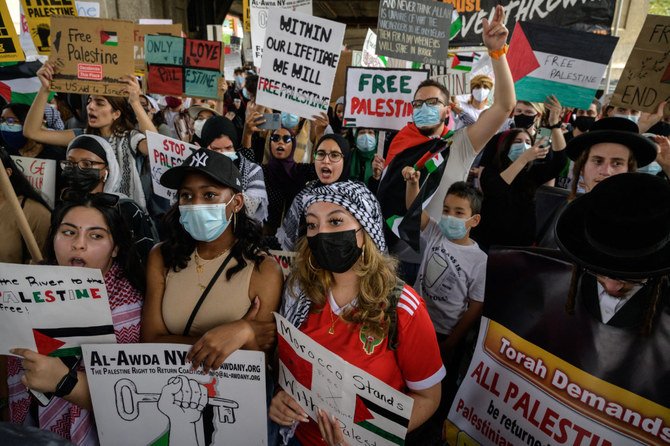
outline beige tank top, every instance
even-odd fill
[[[204,260],[199,257],[195,250],[186,268],[177,272],[170,270],[167,275],[164,295],[162,303],[162,313],[165,324],[171,334],[182,335],[187,322],[204,289],[228,255],[227,251],[214,259]],[[243,270],[238,272],[228,281],[225,272],[237,265],[237,260],[231,259],[203,302],[194,320],[190,330],[190,336],[199,336],[218,325],[239,320],[245,315],[251,305],[251,301],[249,297],[249,285],[254,266],[252,261],[247,260],[247,265]]]

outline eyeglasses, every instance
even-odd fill
[[[5,123],[10,124],[8,125],[19,124],[22,122],[17,118],[9,117],[8,118],[4,118],[0,117],[0,124]]]
[[[292,141],[292,139],[293,139],[291,135],[281,135],[275,134],[270,137],[271,142],[276,142],[274,143],[281,141],[279,140],[283,140],[284,143],[288,143]]]
[[[63,160],[59,162],[60,166],[63,170],[67,169],[71,169],[77,166],[81,170],[90,169],[95,168],[96,165],[107,165],[107,163],[88,160],[84,159],[76,162],[67,160]]]
[[[434,106],[438,104],[442,105],[446,105],[443,101],[436,97],[431,97],[433,98],[428,98],[424,100],[416,99],[411,102],[411,104],[414,108],[418,108],[422,107],[424,103],[430,106]]]
[[[315,160],[321,161],[325,160],[326,157],[328,157],[330,161],[335,163],[341,161],[343,158],[343,154],[340,152],[333,151],[331,152],[327,152],[323,150],[319,150],[315,152],[314,156]]]
[[[118,195],[101,192],[99,193],[94,193],[82,192],[71,188],[67,188],[62,191],[60,197],[61,201],[69,203],[83,203],[90,202],[95,205],[109,207],[116,207],[120,199]]]

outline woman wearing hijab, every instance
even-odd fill
[[[351,162],[350,179],[360,181],[366,184],[371,191],[376,192],[383,168],[384,163],[384,159],[377,155],[377,133],[374,129],[366,128],[358,128],[356,132],[355,146],[351,149]]]

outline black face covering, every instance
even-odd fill
[[[583,116],[577,116],[574,121],[574,125],[582,132],[585,132],[589,130],[595,121],[595,117]]]
[[[307,237],[308,244],[319,267],[335,273],[343,273],[349,270],[355,263],[362,254],[362,249],[358,247],[356,236],[356,229],[329,233],[319,233],[311,237]]]
[[[514,115],[514,119],[515,127],[517,128],[521,128],[526,129],[530,128],[533,124],[535,120],[535,116],[529,116],[524,114]]]
[[[100,169],[96,169],[92,168],[88,169],[81,169],[77,167],[71,167],[63,170],[62,174],[67,188],[68,187],[79,192],[91,192],[100,182]]]

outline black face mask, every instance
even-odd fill
[[[589,130],[594,123],[595,121],[595,117],[583,116],[577,116],[574,121],[574,125],[582,132],[585,132]]]
[[[313,255],[319,267],[334,273],[343,273],[349,270],[355,263],[362,254],[362,249],[358,247],[356,236],[356,230],[346,230],[342,231],[329,233],[319,233],[314,236],[307,237],[308,244]]]
[[[535,116],[529,116],[524,114],[514,115],[514,119],[515,127],[517,128],[521,128],[526,129],[530,128],[533,124],[535,120]]]
[[[100,182],[100,169],[96,169],[92,168],[83,170],[77,167],[63,169],[62,175],[67,188],[68,187],[79,192],[91,192]]]

